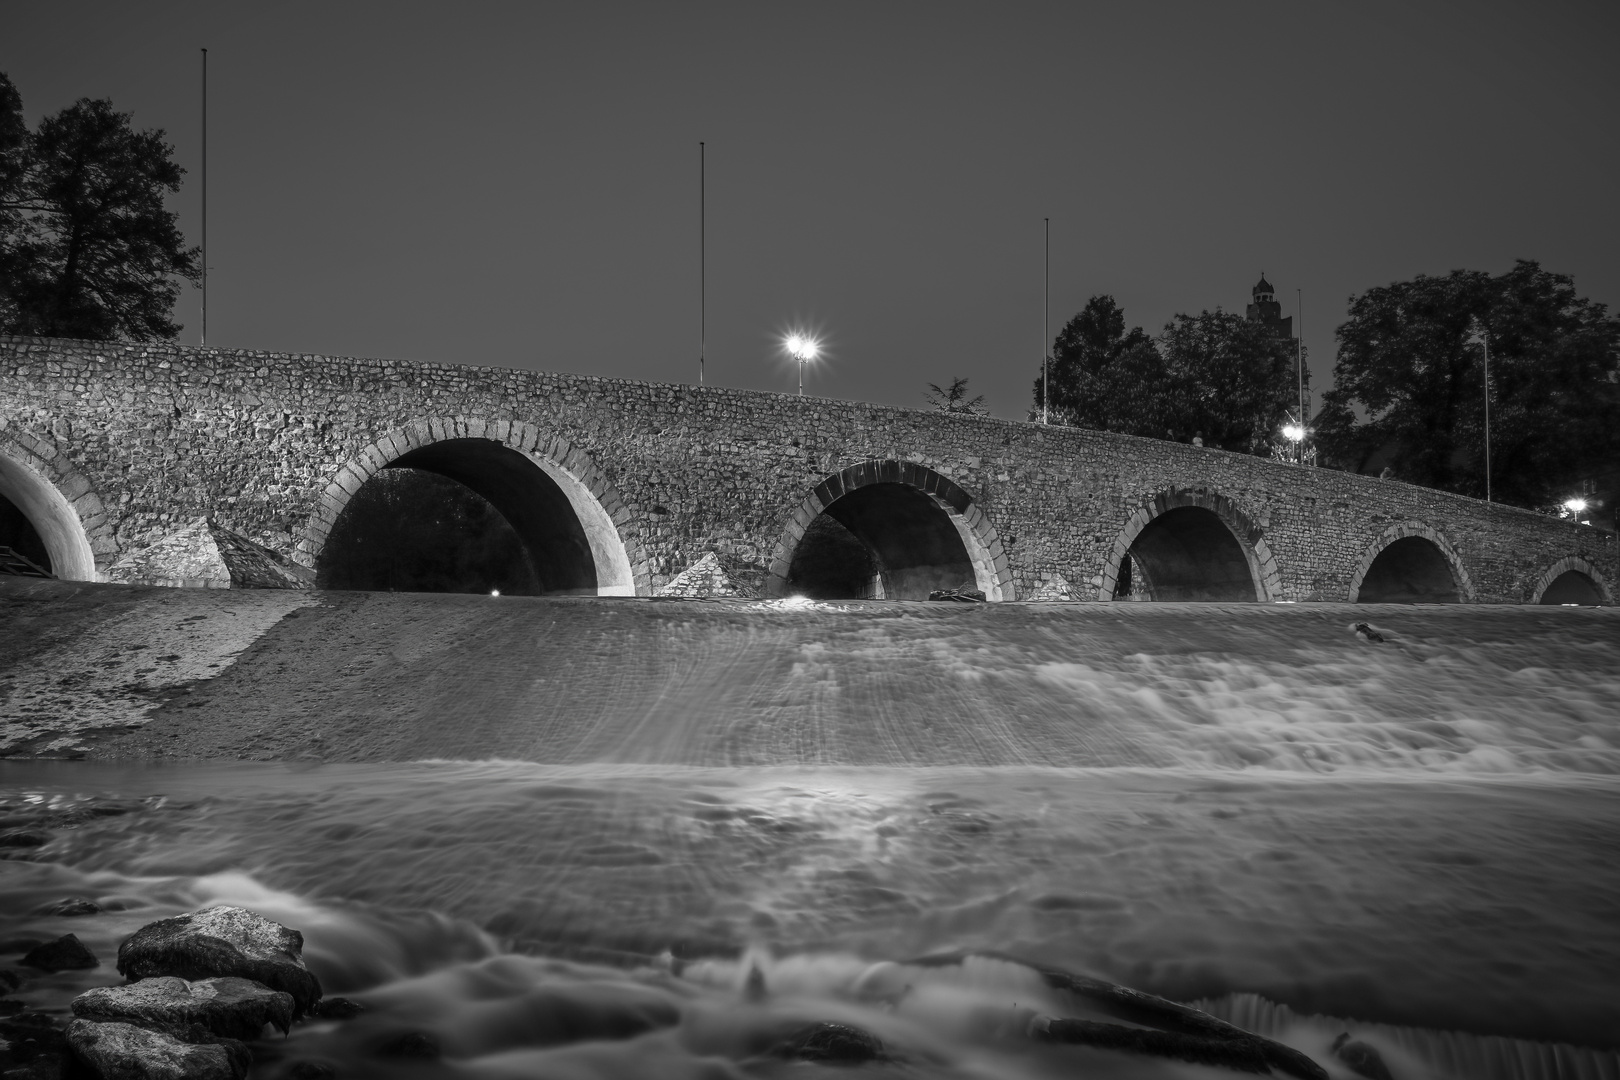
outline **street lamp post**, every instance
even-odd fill
[[[793,334],[786,341],[787,350],[798,362],[798,395],[803,396],[804,374],[805,363],[815,359],[819,351],[819,344],[815,339],[805,335]]]

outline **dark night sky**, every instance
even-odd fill
[[[1352,292],[1457,266],[1501,272],[1520,256],[1573,275],[1582,294],[1620,304],[1619,4],[1610,3],[1286,4],[429,5],[32,3],[7,5],[0,62],[21,91],[30,123],[82,96],[107,96],[141,126],[165,128],[190,176],[176,203],[189,236],[198,236],[199,45],[210,48],[210,344],[541,368],[656,380],[696,381],[698,348],[698,146],[708,142],[708,381],[790,391],[794,376],[776,341],[795,322],[821,329],[832,351],[810,380],[811,393],[919,406],[926,383],[966,375],[1001,417],[1023,416],[1042,353],[1042,216],[1051,216],[1051,325],[1054,332],[1092,293],[1110,292],[1152,333],[1177,311],[1241,307],[1262,268],[1288,303],[1304,288],[1306,338],[1319,384],[1331,371],[1332,333]],[[196,293],[186,294],[182,341],[196,342]]]

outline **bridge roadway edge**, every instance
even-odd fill
[[[769,392],[490,367],[203,348],[171,344],[0,337],[0,445],[30,446],[32,460],[54,459],[53,473],[81,477],[88,490],[67,497],[91,509],[97,571],[204,516],[309,566],[315,557],[307,534],[328,489],[390,432],[411,428],[498,432],[522,422],[548,434],[560,458],[589,462],[620,495],[614,523],[644,566],[636,587],[655,589],[711,550],[722,556],[746,582],[763,585],[780,542],[816,487],[844,468],[872,459],[917,463],[949,479],[968,494],[998,540],[1017,598],[1062,578],[1076,599],[1096,598],[1117,559],[1116,544],[1134,519],[1172,502],[1218,497],[1252,523],[1277,572],[1277,599],[1343,601],[1371,545],[1397,524],[1421,525],[1445,538],[1467,571],[1475,603],[1531,603],[1553,564],[1572,559],[1598,569],[1611,596],[1620,591],[1620,567],[1614,536],[1519,509],[1406,484],[1170,442],[1085,430]]]

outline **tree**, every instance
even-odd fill
[[[927,398],[931,406],[936,410],[949,413],[972,415],[988,415],[983,394],[969,398],[968,378],[954,378],[946,388],[930,383]]]
[[[16,321],[16,307],[7,284],[10,276],[7,269],[13,265],[23,219],[21,209],[21,180],[26,171],[27,127],[23,117],[21,97],[7,76],[0,71],[0,328],[10,328]]]
[[[1485,496],[1485,344],[1489,346],[1490,390],[1491,485],[1493,498],[1528,507],[1563,501],[1584,481],[1598,480],[1613,489],[1620,452],[1620,323],[1600,305],[1577,295],[1572,278],[1543,270],[1537,262],[1521,260],[1501,276],[1458,270],[1444,277],[1421,276],[1351,297],[1349,320],[1339,327],[1334,389],[1325,395],[1316,438],[1332,462],[1359,472],[1375,453],[1389,454],[1395,474],[1411,482],[1481,497]]]
[[[1126,332],[1124,313],[1111,295],[1093,296],[1054,338],[1049,369],[1036,377],[1034,414],[1040,415],[1050,384],[1050,415],[1060,423],[1137,434],[1155,434],[1162,430],[1157,403],[1141,393],[1144,387],[1162,384],[1165,372],[1151,340],[1139,326]]]
[[[0,332],[97,339],[125,338],[141,340],[175,337],[181,326],[169,317],[182,281],[199,281],[198,249],[185,247],[174,213],[164,207],[164,195],[178,192],[182,173],[161,130],[134,131],[129,114],[115,112],[109,100],[83,99],[42,122],[31,136],[21,124],[20,98],[8,79],[0,83],[0,258]]]
[[[1186,441],[1200,435],[1205,445],[1233,451],[1265,454],[1284,422],[1299,406],[1294,342],[1273,337],[1263,325],[1233,313],[1205,311],[1194,317],[1179,313],[1161,334],[1160,347],[1170,380],[1165,436]]]
[[[1155,342],[1139,327],[1126,331],[1124,314],[1111,296],[1094,296],[1054,339],[1050,378],[1052,414],[1058,422],[1142,436],[1187,441],[1200,436],[1206,445],[1243,452],[1266,452],[1270,438],[1283,421],[1297,394],[1292,345],[1269,336],[1262,326],[1237,315],[1206,311],[1196,316],[1177,315]],[[1043,401],[1043,380],[1036,378],[1034,411],[1038,414]]]

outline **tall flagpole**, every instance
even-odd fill
[[[706,158],[705,143],[700,140],[700,385],[704,384],[706,351]]]
[[[1298,444],[1298,461],[1303,464],[1303,455],[1305,436],[1307,432],[1305,396],[1303,385],[1303,334],[1302,289],[1296,288],[1296,307],[1298,320],[1297,335],[1299,401],[1301,438]]]
[[[1049,292],[1050,260],[1049,217],[1043,218],[1045,242],[1045,257],[1043,295],[1043,400],[1042,423],[1049,424],[1049,378],[1050,344],[1048,339],[1049,323]]]
[[[1492,501],[1491,478],[1490,416],[1489,411],[1489,364],[1488,335],[1485,323],[1481,319],[1481,340],[1483,351],[1484,375],[1485,458],[1485,474],[1487,490],[1487,502]]]
[[[201,200],[202,204],[201,246],[202,258],[202,299],[201,310],[200,345],[206,346],[206,310],[208,262],[207,251],[207,116],[206,108],[207,90],[207,49],[202,47],[202,108],[201,112],[202,130]]]

